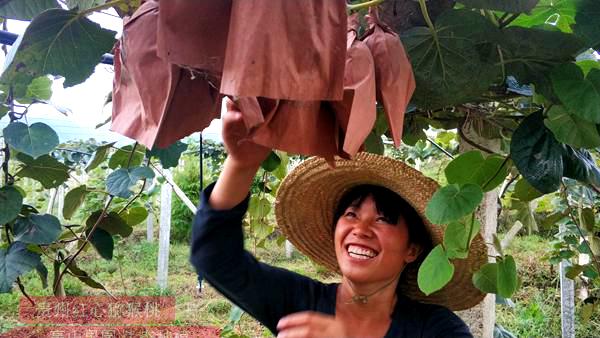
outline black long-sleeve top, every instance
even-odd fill
[[[301,311],[314,311],[335,316],[336,292],[338,284],[325,284],[302,275],[287,270],[262,263],[244,249],[242,221],[248,207],[249,197],[230,210],[213,210],[208,202],[214,183],[205,189],[193,224],[191,248],[191,262],[198,272],[202,274],[209,283],[231,301],[260,322],[275,334],[278,321],[284,316]],[[385,337],[473,337],[462,320],[447,308],[437,305],[419,303],[399,294],[392,316],[392,321]]]

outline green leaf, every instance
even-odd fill
[[[148,215],[148,211],[143,207],[130,207],[118,215],[130,226],[134,226],[141,223],[147,219]]]
[[[382,140],[381,135],[376,135],[375,133],[371,132],[367,137],[364,143],[365,151],[371,153],[382,155],[383,155],[384,151],[384,145]]]
[[[18,215],[22,207],[23,197],[18,190],[11,186],[0,187],[0,225],[3,225],[15,219]]]
[[[29,21],[39,14],[48,9],[55,8],[60,8],[60,5],[54,0],[5,0],[0,2],[0,16],[7,19],[20,20]]]
[[[528,230],[529,234],[533,232],[538,232],[538,227],[530,202],[525,202],[513,200],[512,202],[511,209],[516,210],[515,219],[520,221]]]
[[[497,263],[498,269],[498,273],[497,275],[498,279],[497,288],[498,294],[505,298],[510,298],[514,293],[517,289],[518,284],[517,273],[516,265],[513,256],[507,255]]]
[[[542,112],[538,111],[525,118],[513,134],[510,147],[512,161],[523,176],[534,188],[543,193],[550,193],[558,189],[560,184],[564,169],[562,157],[563,149],[548,129],[544,126]]]
[[[50,100],[52,93],[52,80],[47,76],[42,76],[37,78],[36,78],[28,85],[26,93],[26,97],[31,99],[44,100]],[[24,103],[21,99],[19,102]]]
[[[582,273],[585,267],[581,265],[575,264],[576,265],[568,266],[566,267],[566,271],[565,276],[570,279],[575,279],[581,273]]]
[[[128,169],[123,168],[113,171],[106,179],[106,183],[107,191],[112,195],[124,198],[129,198],[132,194],[131,187],[135,185],[138,180],[152,178],[154,177],[154,172],[148,167],[135,167]]]
[[[132,233],[133,229],[118,213],[114,212],[110,212],[103,217],[103,219],[99,222],[97,227],[106,231],[111,235],[119,235],[124,238],[129,236]],[[90,215],[86,221],[86,230],[90,230],[96,223],[98,219],[102,212],[103,211],[99,210],[94,212]]]
[[[55,131],[49,126],[40,122],[34,123],[30,126],[21,122],[14,122],[8,124],[3,131],[6,143],[18,151],[31,156],[34,158],[47,154],[55,148],[59,143],[59,138]]]
[[[429,125],[426,119],[422,117],[415,114],[410,114],[405,118],[405,122],[403,130],[402,142],[408,145],[413,146],[420,140],[426,140],[427,136],[424,131],[424,129],[428,129]]]
[[[287,154],[285,152],[279,151],[277,154],[281,160],[281,164],[277,167],[277,169],[272,172],[273,175],[280,180],[282,180],[287,174],[288,170],[289,158]]]
[[[577,180],[581,182],[590,184],[597,188],[600,188],[600,170],[596,164],[589,151],[582,149],[574,149],[566,144],[563,148],[563,155],[564,169],[563,176]]]
[[[600,146],[600,136],[595,125],[589,122],[569,113],[561,106],[554,105],[547,112],[547,117],[544,121],[545,126],[552,131],[557,140],[561,142],[577,148],[594,148]]]
[[[45,289],[47,288],[48,284],[48,271],[44,264],[40,261],[38,265],[35,268],[35,269],[39,276],[42,283],[42,288]]]
[[[445,174],[449,184],[474,184],[478,185],[486,192],[494,189],[503,182],[508,173],[508,169],[504,161],[504,157],[493,155],[484,158],[480,151],[474,150],[462,154],[450,162],[445,169]]]
[[[600,70],[596,69],[591,69],[585,78],[582,70],[576,65],[572,63],[557,66],[551,73],[552,84],[556,94],[561,101],[571,113],[583,119],[596,123],[600,123]]]
[[[108,152],[111,148],[116,142],[112,142],[97,147],[93,155],[92,159],[88,163],[85,169],[86,172],[89,172],[97,167],[103,162],[107,159]]]
[[[34,78],[49,74],[65,77],[64,85],[69,87],[83,82],[92,74],[102,55],[111,50],[115,42],[115,32],[101,28],[99,24],[91,21],[84,16],[74,12],[60,9],[50,9],[35,17],[19,40],[13,46],[6,60],[5,70],[0,78],[1,83],[13,85],[17,97],[22,96],[25,92],[26,87]],[[85,46],[85,48],[74,48],[74,46]]]
[[[539,0],[458,0],[458,2],[463,3],[467,7],[482,9],[487,9],[500,11],[510,13],[526,13],[530,12],[534,8],[535,8]]]
[[[587,76],[592,69],[600,69],[600,61],[594,60],[584,60],[576,62],[577,66],[583,71],[585,77],[586,76]]]
[[[595,220],[595,215],[593,209],[589,208],[582,208],[580,209],[579,210],[579,219],[581,226],[589,232],[593,232],[596,223]]]
[[[403,33],[402,40],[410,57],[414,72],[417,85],[413,100],[418,107],[425,108],[437,108],[465,102],[478,97],[485,92],[496,77],[500,69],[492,64],[482,60],[478,49],[481,44],[488,43],[498,31],[489,20],[475,12],[468,10],[447,10],[438,17],[434,25],[434,32],[425,27],[415,27]]]
[[[263,218],[267,216],[270,212],[271,208],[271,204],[267,198],[261,198],[257,196],[251,196],[248,211],[250,216],[254,218]]]
[[[261,166],[264,170],[268,172],[272,172],[277,169],[277,167],[281,164],[281,160],[277,154],[273,151],[271,151],[268,156],[261,164]]]
[[[419,267],[418,276],[418,284],[419,288],[425,295],[429,295],[441,289],[451,280],[454,273],[454,267],[450,262],[441,244],[439,244],[435,247],[434,247]]]
[[[79,11],[86,10],[96,7],[105,3],[105,1],[103,0],[66,0],[67,7],[70,9],[78,9]]]
[[[498,273],[498,267],[497,263],[487,263],[482,266],[480,270],[474,273],[472,278],[473,284],[480,290],[485,293],[497,293]]]
[[[157,148],[147,151],[147,157],[150,158],[152,157],[159,158],[162,166],[165,169],[171,168],[177,166],[182,153],[187,149],[188,145],[180,141],[176,141],[175,143],[166,148]]]
[[[557,223],[563,219],[568,216],[568,211],[559,212],[561,211],[550,214],[541,221],[541,226],[545,229],[549,229],[556,225]]]
[[[27,250],[25,243],[19,242],[18,241],[13,243],[7,248],[0,248],[0,293],[7,293],[11,291],[12,285],[18,277],[30,271],[38,266],[41,262],[40,255]]]
[[[62,227],[59,220],[55,216],[47,214],[43,215],[37,215],[33,214],[25,218],[18,218],[14,225],[13,229],[15,240],[25,243],[40,244],[48,244],[52,243],[58,239],[62,231]]]
[[[108,164],[109,168],[113,169],[117,169],[119,167],[127,167],[130,155],[132,152],[133,145],[128,145],[119,149],[111,156]],[[139,166],[142,162],[144,158],[145,149],[142,145],[137,145],[134,153],[131,160],[130,167]]]
[[[40,182],[45,189],[55,188],[68,180],[69,176],[68,172],[69,168],[49,155],[44,155],[36,159],[34,159],[27,155],[19,153],[16,158],[23,163],[18,166],[19,170],[17,171],[16,176],[23,177],[28,177]]]
[[[538,26],[548,23],[554,25],[564,32],[572,32],[570,27],[575,21],[575,16],[576,10],[575,5],[575,1],[571,0],[541,0],[529,15],[522,14],[517,19],[513,21],[511,25],[515,26],[530,27]]]
[[[467,239],[469,234],[470,219],[467,226],[461,222],[451,222],[446,228],[444,235],[443,244],[449,259],[459,258],[460,260],[468,257]],[[475,220],[469,241],[469,245],[474,237],[479,233],[481,225],[479,221]]]
[[[516,198],[524,202],[528,202],[542,196],[543,194],[537,190],[528,183],[526,179],[521,178],[516,183],[512,197]]]
[[[511,27],[503,30],[503,38],[501,45],[507,74],[514,75],[521,84],[535,84],[536,92],[544,95],[548,99],[553,99],[552,89],[547,74],[554,66],[575,60],[576,56],[583,46],[582,42],[574,35],[552,30],[533,28]]]
[[[581,0],[576,2],[577,4],[577,13],[575,17],[576,22],[573,28],[574,33],[580,36],[586,40],[587,46],[596,50],[600,49],[600,24],[599,20],[600,16],[600,2],[593,0]]]
[[[86,185],[82,185],[69,191],[66,195],[64,199],[63,213],[63,217],[68,220],[73,216],[76,211],[83,203],[88,193]]]
[[[77,278],[84,283],[92,288],[106,290],[106,288],[100,283],[96,281],[86,272],[78,267],[75,263],[75,261],[74,261],[69,264],[68,270],[70,274]]]
[[[437,190],[427,205],[425,213],[426,217],[434,224],[446,224],[450,222],[455,221],[472,212],[477,208],[483,197],[483,192],[480,187],[474,184],[467,184],[460,186],[457,184],[451,184]]]
[[[114,246],[114,241],[112,236],[106,231],[100,228],[96,228],[93,233],[89,238],[89,241],[99,254],[103,258],[107,260],[111,260],[113,256]],[[89,236],[89,229],[85,232]]]
[[[595,307],[594,304],[590,303],[588,303],[581,306],[581,317],[582,323],[588,323],[592,316],[594,312]]]

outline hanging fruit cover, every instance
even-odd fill
[[[370,50],[375,63],[375,71],[377,94],[377,100],[383,104],[394,143],[396,147],[400,146],[401,142],[404,118],[407,106],[414,92],[416,86],[411,64],[403,46],[397,34],[388,26],[380,20],[377,7],[370,7],[367,19],[369,26],[367,36],[363,40]]]
[[[191,133],[202,130],[209,125],[212,119],[217,118],[220,112],[220,96],[216,88],[211,87],[209,82],[199,77],[193,79],[187,71],[162,60],[157,55],[157,41],[158,1],[147,1],[130,17],[124,20],[123,36],[115,47],[115,76],[113,84],[113,110],[111,130],[134,139],[149,148],[158,147],[163,148]]]
[[[341,100],[343,95],[344,64],[346,49],[343,43],[346,30],[346,2],[342,0],[291,0],[233,0],[221,88],[221,93],[236,97],[265,97],[269,98],[304,101],[315,100]]]
[[[344,96],[342,101],[331,103],[335,110],[338,122],[342,132],[343,139],[341,151],[351,157],[357,153],[373,128],[376,118],[376,88],[373,57],[365,43],[357,39],[357,32],[359,25],[358,14],[354,14],[348,18],[347,43],[347,55],[345,64],[344,87]]]
[[[264,122],[250,132],[249,139],[254,143],[291,153],[309,156],[320,156],[333,163],[334,155],[338,155],[337,138],[337,127],[335,114],[326,102],[316,101],[302,101],[276,100],[260,98],[258,100],[264,114]]]
[[[158,55],[166,61],[182,66],[206,71],[219,79],[223,69],[232,1],[228,0],[159,0]]]

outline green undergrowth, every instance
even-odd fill
[[[122,256],[111,261],[101,260],[93,250],[86,251],[81,258],[79,266],[105,285],[113,295],[146,296],[171,295],[176,297],[176,325],[206,325],[224,327],[228,320],[231,304],[206,283],[201,296],[196,295],[196,274],[188,262],[189,246],[175,242],[171,244],[169,260],[169,270],[168,289],[162,290],[156,286],[156,276],[158,241],[146,242],[144,229],[137,229],[134,234],[116,245],[115,257]],[[519,265],[519,274],[522,279],[522,286],[513,299],[515,306],[511,308],[501,305],[497,305],[497,322],[518,337],[560,337],[560,302],[556,267],[541,259],[547,246],[547,240],[534,236],[515,238],[509,252],[514,255]],[[304,256],[296,252],[291,259],[286,258],[284,248],[278,246],[273,242],[267,242],[267,249],[259,249],[256,254],[260,260],[327,282],[336,282],[336,275],[314,264]],[[18,308],[20,293],[15,289],[12,294],[0,294],[0,334],[18,325]],[[236,327],[236,331],[250,337],[269,335],[268,331],[247,315],[244,315]],[[103,291],[89,288],[68,275],[65,279],[65,290],[68,295],[103,295]],[[600,318],[596,313],[589,322],[582,323],[579,310],[577,316],[577,337],[591,337],[600,331]],[[39,279],[35,273],[29,273],[22,279],[30,295],[39,296],[52,294],[48,289],[42,289]]]

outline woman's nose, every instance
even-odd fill
[[[366,219],[362,219],[360,220],[354,224],[353,233],[355,236],[370,237],[372,234],[371,224],[372,222],[370,220]]]

